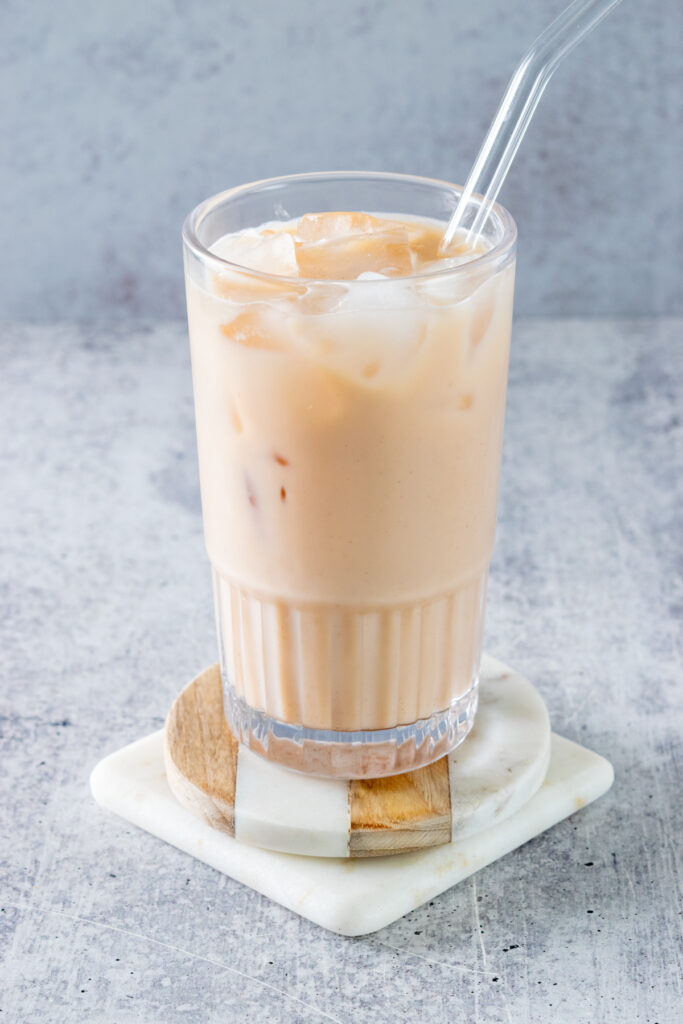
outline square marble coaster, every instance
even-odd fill
[[[163,754],[163,731],[158,731],[108,756],[96,766],[90,779],[95,800],[105,808],[317,924],[339,934],[350,936],[370,933],[385,926],[574,813],[606,792],[614,779],[612,765],[602,757],[553,733],[548,774],[539,791],[511,817],[477,834],[446,845],[412,853],[365,859],[320,858],[278,853],[243,844],[203,823],[178,804],[167,785]]]

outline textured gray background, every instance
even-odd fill
[[[183,315],[179,232],[183,216],[199,200],[220,189],[254,178],[304,170],[362,168],[422,173],[462,181],[515,63],[532,37],[564,6],[565,0],[477,0],[369,0],[365,3],[297,0],[208,0],[200,5],[169,0],[32,0],[1,0],[0,10],[0,133],[4,150],[0,168],[0,221],[12,247],[0,276],[0,318],[65,319]],[[680,0],[626,0],[556,73],[501,196],[521,225],[518,312],[529,314],[638,314],[683,312],[683,135],[681,105],[683,74],[683,6]]]
[[[101,756],[159,727],[178,689],[216,656],[209,569],[202,541],[188,348],[184,325],[0,328],[0,481],[0,757],[0,1020],[9,1024],[616,1024],[680,1024],[683,998],[681,738],[683,734],[683,558],[682,319],[664,321],[521,321],[513,342],[498,541],[491,574],[485,647],[527,674],[542,690],[555,730],[610,757],[617,773],[613,789],[596,803],[375,935],[349,940],[328,933],[97,807],[88,792],[87,774]]]

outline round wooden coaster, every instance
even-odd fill
[[[168,784],[181,804],[208,824],[243,842],[282,852],[331,857],[363,857],[407,852],[465,837],[506,819],[530,799],[545,779],[550,749],[550,726],[544,702],[530,682],[501,663],[485,657],[482,662],[479,709],[471,734],[451,754],[426,767],[400,775],[371,780],[341,780],[304,776],[265,760],[238,744],[225,722],[220,674],[217,664],[203,672],[181,692],[169,712],[165,729],[165,761]]]

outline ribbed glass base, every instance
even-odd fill
[[[464,740],[473,725],[478,703],[478,681],[474,682],[467,692],[452,702],[447,709],[407,725],[372,731],[344,732],[312,729],[283,722],[247,705],[224,678],[224,705],[227,721],[233,733],[239,741],[265,758],[304,773],[337,778],[375,778],[407,772],[429,764],[442,757]]]

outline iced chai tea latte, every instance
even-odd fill
[[[186,280],[205,539],[214,575],[215,600],[226,715],[234,735],[257,752],[298,770],[342,777],[371,777],[409,770],[440,757],[466,736],[475,716],[488,567],[494,540],[513,296],[515,227],[506,211],[495,207],[485,235],[467,243],[463,234],[441,253],[442,230],[459,193],[447,184],[389,175],[315,175],[258,184],[224,194],[198,208],[185,225]]]

